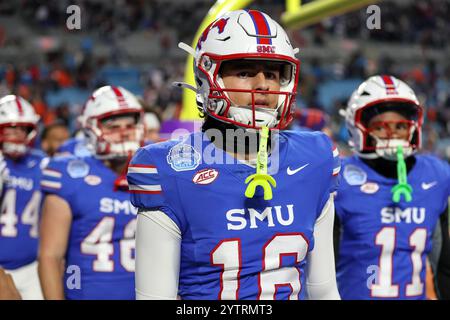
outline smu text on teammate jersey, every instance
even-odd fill
[[[29,153],[15,162],[9,158],[5,159],[9,173],[9,176],[3,188],[1,204],[0,219],[0,266],[6,269],[13,270],[28,264],[36,260],[38,243],[38,225],[42,200],[40,187],[41,171],[40,167],[43,162],[44,154],[37,150],[33,150]]]
[[[134,299],[134,261],[136,216],[137,210],[130,204],[128,192],[124,191],[114,191],[114,181],[118,176],[95,157],[88,157],[78,158],[74,156],[54,157],[43,171],[43,177],[41,183],[43,192],[60,196],[68,202],[72,213],[72,222],[66,257],[66,268],[73,265],[79,267],[81,271],[81,283],[80,288],[69,288],[65,280],[65,295],[67,299]],[[72,274],[65,273],[66,279]]]
[[[343,228],[343,237],[340,242],[340,255],[337,268],[337,275],[340,294],[343,299],[395,298],[406,299],[425,299],[425,260],[432,247],[432,233],[440,215],[445,208],[449,194],[450,172],[448,164],[431,156],[418,155],[414,166],[408,174],[408,183],[413,187],[412,202],[402,201],[396,205],[392,200],[391,189],[398,181],[381,176],[356,156],[351,157],[343,161],[343,168],[340,185],[335,202],[335,207]]]
[[[313,231],[315,222],[335,185],[335,176],[339,170],[338,151],[332,152],[332,143],[323,133],[298,133],[287,131],[272,134],[279,145],[279,169],[275,172],[268,171],[277,180],[277,187],[273,189],[273,200],[264,200],[262,190],[258,188],[254,198],[245,198],[245,179],[254,172],[254,168],[243,163],[236,164],[237,160],[213,145],[203,133],[193,133],[181,141],[170,141],[147,146],[139,150],[129,166],[128,177],[132,202],[137,207],[161,210],[174,221],[182,233],[181,260],[179,283],[179,295],[184,299],[296,299],[305,297],[305,256],[314,246]],[[221,163],[207,163],[202,156],[209,151],[215,155],[214,159],[222,159]],[[193,141],[203,141],[199,145]]]

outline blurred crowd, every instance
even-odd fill
[[[76,49],[63,47],[39,53],[44,59],[0,61],[0,95],[11,93],[19,94],[32,103],[42,118],[44,127],[56,123],[66,126],[71,134],[77,129],[76,118],[82,103],[64,100],[56,105],[49,103],[49,96],[67,88],[75,88],[89,93],[108,82],[100,72],[109,66],[139,69],[138,88],[130,89],[141,96],[145,104],[158,110],[164,120],[178,119],[181,109],[181,91],[170,84],[174,81],[183,79],[185,60],[165,57],[144,64],[135,64],[116,44],[134,32],[144,30],[158,35],[162,52],[167,52],[181,41],[190,43],[197,26],[206,14],[211,5],[210,1],[159,1],[129,0],[101,1],[97,0],[57,1],[22,0],[15,2],[0,2],[0,17],[17,17],[41,35],[56,30],[67,32],[65,22],[67,18],[66,8],[72,4],[80,5],[83,14],[81,34],[87,36]],[[346,132],[337,111],[345,105],[348,96],[334,99],[331,105],[325,105],[321,97],[325,83],[352,80],[357,83],[374,74],[389,73],[404,80],[413,87],[426,109],[426,120],[424,128],[424,149],[450,159],[450,61],[446,65],[438,64],[433,58],[425,57],[414,65],[405,65],[390,57],[380,56],[376,59],[370,58],[363,51],[355,50],[344,61],[324,62],[317,58],[302,61],[296,128],[302,129],[327,130],[345,148]],[[296,31],[293,38],[301,48],[308,45],[323,46],[331,38],[412,45],[439,50],[448,50],[447,38],[450,31],[450,1],[442,0],[425,1],[382,1],[382,28],[378,30],[369,30],[360,26],[365,25],[366,13],[362,10],[327,20],[301,31]],[[255,1],[257,8],[273,13],[282,13],[286,1],[274,1]],[[27,39],[9,37],[0,21],[0,48],[19,44]],[[94,47],[97,42],[109,44],[111,49],[108,55],[96,55]],[[310,44],[303,35],[308,32],[312,35]]]

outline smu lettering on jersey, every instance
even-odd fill
[[[313,230],[315,222],[335,187],[336,179],[333,173],[337,174],[339,167],[337,150],[333,152],[330,140],[321,133],[300,133],[288,131],[273,135],[272,154],[278,148],[279,158],[271,154],[269,172],[276,180],[277,186],[273,190],[273,200],[264,201],[262,189],[258,188],[254,199],[245,198],[245,178],[255,173],[255,169],[243,163],[238,163],[230,155],[215,147],[203,133],[192,133],[182,141],[171,141],[155,144],[141,148],[133,158],[129,167],[128,178],[132,202],[136,207],[161,210],[177,224],[182,234],[180,275],[179,280],[179,295],[184,299],[296,299],[304,297],[306,255],[314,248]],[[217,161],[207,161],[206,157]],[[279,166],[274,165],[279,159]]]
[[[9,173],[9,177],[5,182],[2,193],[0,216],[0,266],[11,270],[19,268],[36,260],[38,244],[38,226],[42,200],[40,187],[41,171],[40,165],[44,162],[44,154],[36,150],[32,150],[30,153],[16,161],[7,158],[5,159]]]
[[[70,207],[72,215],[72,221],[66,256],[65,295],[67,299],[134,299],[134,258],[136,217],[137,209],[130,204],[128,191],[114,191],[114,181],[118,176],[99,160],[93,157],[78,158],[74,156],[55,157],[43,171],[43,178],[41,184],[43,192],[59,196],[67,201]],[[68,279],[77,267],[81,272],[81,282],[79,288],[71,284],[73,280]]]
[[[336,211],[341,221],[343,233],[340,245],[340,252],[337,270],[337,276],[340,295],[344,299],[425,299],[425,290],[426,256],[432,248],[432,233],[440,215],[445,209],[449,193],[450,173],[448,164],[432,156],[418,155],[414,166],[408,174],[408,182],[413,188],[411,203],[403,200],[397,204],[392,201],[391,189],[398,181],[383,177],[354,155],[343,162],[340,185],[335,202]]]

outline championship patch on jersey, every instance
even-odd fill
[[[199,166],[200,162],[200,157],[201,159],[200,153],[195,150],[191,145],[185,144],[180,143],[172,147],[169,152],[167,156],[167,161],[170,165],[173,170],[178,171],[186,171],[193,170]]]
[[[76,159],[78,160],[74,160],[70,161],[67,167],[67,171],[70,177],[75,178],[82,178],[88,175],[89,171],[89,166],[86,162]]]
[[[365,172],[360,168],[354,165],[348,164],[350,165],[345,166],[343,175],[348,184],[353,186],[362,185],[367,182],[367,173]]]

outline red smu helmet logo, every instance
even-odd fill
[[[198,41],[197,45],[197,49],[201,49],[202,44],[207,38],[210,31],[211,30],[216,27],[218,28],[218,32],[219,34],[223,32],[226,25],[229,19],[229,18],[223,19],[225,18],[222,18],[210,24],[204,31]]]
[[[275,46],[267,45],[258,45],[257,48],[257,52],[260,53],[269,53],[274,54],[275,52]]]

